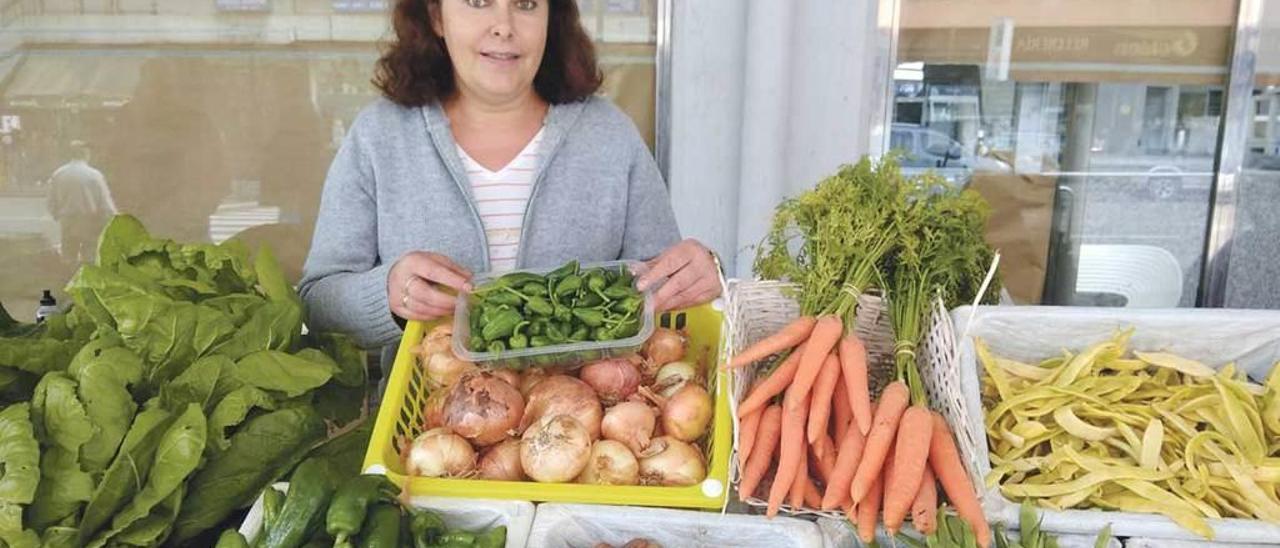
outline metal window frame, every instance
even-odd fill
[[[673,0],[658,0],[656,17],[655,80],[655,158],[665,183],[669,187],[670,183],[671,101],[672,93],[671,86],[672,24]]]
[[[1247,141],[1252,121],[1251,109],[1258,54],[1260,47],[1260,25],[1264,0],[1240,0],[1230,62],[1230,68],[1220,127],[1214,181],[1211,191],[1200,282],[1197,294],[1197,307],[1223,307],[1227,305],[1230,260],[1236,228],[1236,211],[1240,179],[1247,150]]]

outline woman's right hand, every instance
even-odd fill
[[[446,257],[437,253],[417,251],[405,254],[390,269],[387,284],[388,300],[391,312],[402,319],[428,321],[452,315],[455,309],[456,298],[454,293],[447,292],[444,288],[450,288],[455,291],[470,291],[472,273]]]

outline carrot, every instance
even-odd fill
[[[929,452],[929,463],[937,479],[960,518],[970,525],[977,537],[980,546],[987,548],[991,543],[991,530],[984,516],[973,485],[962,462],[950,430],[945,420],[939,413],[931,413],[933,422]]]
[[[835,391],[833,392],[832,407],[833,434],[835,440],[843,440],[853,418],[842,373],[840,381],[836,383]]]
[[[809,472],[807,448],[801,447],[807,453],[802,456],[798,471],[795,476],[789,494],[788,502],[793,508],[798,509],[802,507],[804,502],[805,484],[809,479]]]
[[[882,393],[880,401],[874,416],[873,427],[868,435],[862,459],[853,477],[850,488],[850,494],[854,503],[860,503],[870,490],[873,479],[879,478],[887,455],[895,438],[899,422],[907,406],[909,397],[907,385],[901,381],[895,381],[887,386]]]
[[[746,463],[743,467],[743,472],[739,487],[739,498],[744,501],[752,496],[771,464],[779,442],[781,427],[782,407],[777,405],[771,405],[762,411],[755,443]]]
[[[870,397],[868,383],[868,361],[866,348],[861,339],[855,334],[851,332],[839,341],[838,352],[848,399],[851,411],[860,431],[865,435],[869,433],[873,419],[870,408]]]
[[[836,449],[833,442],[828,435],[824,433],[820,439],[818,444],[814,444],[814,448],[813,453],[818,473],[824,482],[829,482],[834,469],[837,458],[836,453]]]
[[[756,409],[762,408],[770,399],[786,390],[791,384],[796,372],[806,345],[802,344],[789,356],[766,378],[757,384],[743,401],[738,405],[738,415],[740,420]]]
[[[816,509],[819,508],[821,501],[821,494],[812,480],[805,481],[804,507],[812,509]]]
[[[819,318],[811,333],[797,369],[791,386],[788,390],[794,389],[802,396],[808,394],[813,387],[827,357],[840,337],[843,325],[839,317],[835,315],[826,315]]]
[[[856,522],[859,539],[864,543],[869,544],[874,542],[876,523],[880,508],[883,489],[881,478],[877,476],[871,484],[866,495],[865,500],[855,505],[856,511]]]
[[[794,393],[789,390],[784,402],[777,470],[769,494],[766,515],[772,517],[776,514],[801,468],[805,451],[804,437],[805,433],[805,417],[808,407],[806,397],[799,404],[793,401]]]
[[[823,365],[813,387],[813,397],[810,404],[809,421],[807,427],[807,438],[810,443],[816,443],[820,437],[826,433],[831,414],[833,393],[841,371],[839,360],[833,352],[826,355]]]
[[[934,476],[930,468],[926,467],[924,471],[924,476],[919,489],[912,504],[911,511],[913,527],[918,531],[926,535],[931,535],[937,528],[937,488]]]
[[[862,457],[865,443],[862,433],[856,428],[849,428],[838,449],[836,462],[831,477],[827,483],[826,491],[823,498],[822,509],[829,510],[835,509],[847,499],[851,480],[857,468]]]
[[[726,368],[735,369],[762,359],[771,355],[796,346],[808,338],[817,320],[811,316],[803,316],[791,322],[775,333],[749,346],[732,358]]]
[[[922,405],[912,405],[903,413],[896,437],[894,452],[894,466],[885,476],[885,497],[883,511],[886,530],[892,535],[897,534],[916,497],[928,466],[927,462],[931,440],[932,417],[928,408]]]
[[[755,441],[759,427],[760,420],[763,414],[763,409],[750,413],[740,421],[738,450],[740,467],[739,474],[745,467],[745,460],[751,455],[751,451]]]

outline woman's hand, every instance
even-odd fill
[[[649,270],[638,278],[637,284],[640,290],[646,290],[662,278],[668,278],[655,293],[656,311],[660,313],[706,303],[719,296],[722,290],[719,266],[711,251],[696,240],[687,239],[665,250],[657,257],[648,262]]]
[[[446,257],[436,253],[418,251],[405,254],[390,269],[387,285],[388,300],[391,312],[402,319],[428,321],[452,315],[455,309],[455,295],[445,291],[445,287],[458,291],[470,291],[472,273]]]

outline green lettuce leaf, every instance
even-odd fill
[[[186,484],[181,484],[177,489],[157,505],[147,517],[136,522],[111,541],[114,544],[129,546],[149,547],[162,545],[171,532],[185,494]]]
[[[39,460],[39,448],[34,435],[33,427],[30,417],[30,405],[25,403],[11,405],[0,411],[0,503],[23,505],[31,503],[40,479]]]
[[[45,375],[36,387],[32,403],[32,423],[39,439],[47,446],[54,445],[74,454],[78,454],[79,448],[93,436],[94,429],[85,409],[77,396],[77,382],[64,373],[54,372]]]
[[[117,455],[103,476],[85,510],[80,527],[80,543],[88,542],[143,486],[143,482],[149,475],[156,451],[172,420],[172,414],[155,404],[154,399],[135,418],[125,437]]]
[[[23,529],[21,505],[4,502],[0,502],[0,545],[9,548],[36,548],[40,546],[40,539],[34,531]]]
[[[191,365],[171,382],[160,389],[161,405],[172,412],[179,412],[189,404],[198,404],[201,408],[210,410],[217,403],[211,400],[221,377],[230,373],[235,364],[229,358],[219,355],[211,355],[200,359]]]
[[[94,489],[93,479],[89,474],[82,471],[76,453],[55,446],[47,449],[42,456],[41,477],[33,503],[27,509],[28,525],[34,529],[46,531],[48,527],[55,524],[76,513],[92,496]]]
[[[137,411],[137,405],[128,389],[129,385],[139,382],[143,367],[141,360],[129,350],[123,347],[93,348],[97,340],[80,353],[69,372],[78,382],[78,395],[94,428],[94,433],[81,448],[81,468],[96,477],[105,471],[115,455],[131,424]]]
[[[247,355],[236,363],[233,373],[236,378],[248,385],[267,390],[281,393],[290,398],[296,397],[323,385],[331,379],[335,371],[331,361],[316,361],[278,351],[266,350]]]
[[[251,410],[256,407],[271,410],[276,408],[275,400],[270,394],[258,388],[251,386],[243,386],[235,390],[219,401],[210,416],[209,425],[209,441],[206,450],[213,455],[229,448],[230,442],[226,435],[226,429],[240,424],[248,415]]]
[[[231,336],[215,348],[213,352],[225,355],[234,360],[238,360],[246,355],[265,350],[290,351],[300,338],[303,314],[301,309],[289,302],[269,301],[255,309],[248,321],[235,330]]]

